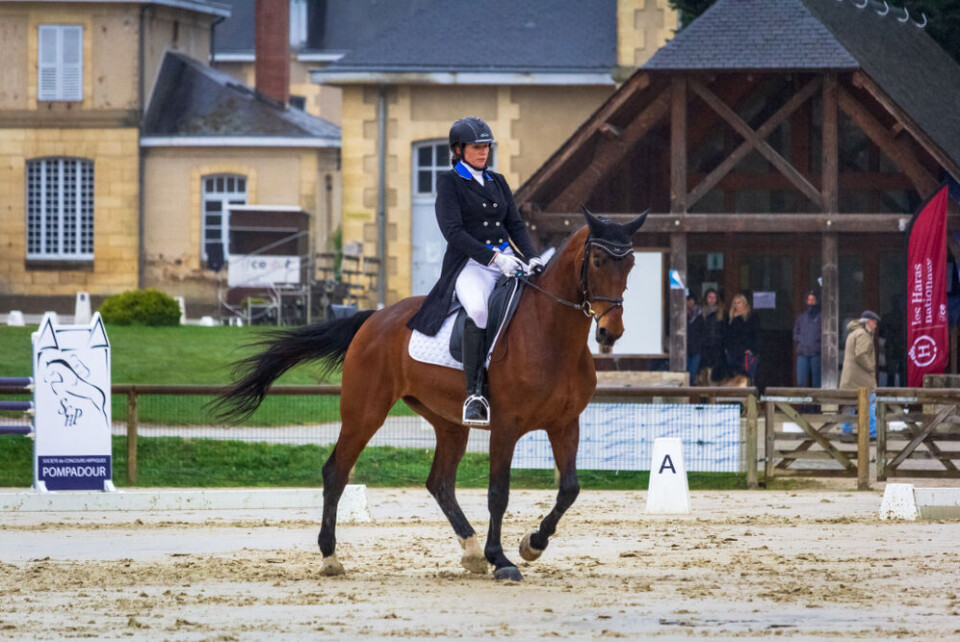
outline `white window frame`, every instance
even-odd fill
[[[59,260],[92,261],[94,257],[94,162],[90,159],[53,157],[27,160],[26,165],[27,260]]]
[[[230,257],[229,237],[230,227],[229,222],[231,205],[247,205],[248,176],[240,174],[225,173],[206,175],[201,178],[202,202],[201,214],[202,218],[201,244],[203,261],[208,261],[207,248],[208,242],[218,242],[222,243],[225,261]],[[209,205],[219,203],[219,214],[208,210]],[[212,219],[218,216],[220,220],[216,224]]]
[[[452,168],[449,154],[445,163],[440,163],[438,151],[442,149],[449,149],[448,139],[434,139],[415,142],[412,146],[412,161],[411,165],[412,191],[415,199],[434,200],[436,196],[437,175]],[[431,192],[422,192],[419,188],[419,175],[421,171],[431,171]],[[421,165],[419,155],[422,148],[432,148],[430,165]],[[488,168],[495,170],[497,157],[496,146],[492,144],[488,162]]]
[[[42,101],[54,101],[77,102],[83,100],[83,27],[79,25],[38,25],[38,89],[37,100]]]

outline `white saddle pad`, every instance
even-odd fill
[[[447,317],[438,333],[434,336],[429,336],[414,330],[409,341],[408,351],[411,358],[420,362],[452,368],[463,371],[462,364],[454,360],[450,354],[449,348],[450,340],[457,314],[452,314]]]
[[[457,314],[452,314],[447,317],[438,333],[434,336],[425,335],[415,330],[412,333],[408,348],[408,352],[411,358],[419,362],[451,368],[462,371],[463,367],[462,363],[455,361],[450,354],[449,345]],[[502,324],[487,355],[485,366],[489,366],[490,357],[502,331]]]

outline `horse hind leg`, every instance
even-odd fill
[[[461,565],[470,572],[478,574],[488,573],[488,563],[477,540],[476,533],[468,521],[456,499],[455,492],[456,473],[459,464],[466,450],[470,430],[458,424],[451,423],[425,412],[425,416],[435,429],[437,444],[431,469],[426,486],[449,521],[463,550]],[[422,411],[418,404],[413,404],[418,411]]]
[[[539,558],[548,545],[549,539],[556,531],[556,527],[560,519],[577,498],[580,489],[577,476],[576,460],[579,438],[579,421],[575,420],[567,427],[557,432],[548,433],[554,455],[555,462],[560,472],[560,481],[556,504],[549,514],[542,519],[539,529],[522,537],[518,552],[525,561],[534,561]]]
[[[321,527],[318,537],[318,543],[323,559],[320,571],[322,575],[331,576],[344,574],[344,570],[335,553],[337,512],[339,502],[347,483],[349,475],[361,452],[383,423],[394,401],[384,396],[380,399],[364,399],[357,393],[350,394],[346,387],[341,398],[341,431],[334,449],[322,469],[324,498]]]

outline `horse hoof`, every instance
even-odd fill
[[[336,576],[343,575],[345,572],[343,567],[334,554],[323,558],[320,573],[323,576]]]
[[[523,580],[522,574],[516,566],[509,566],[496,569],[494,572],[494,578],[497,580],[504,580],[508,581],[519,582]]]
[[[486,574],[489,570],[489,564],[483,555],[468,555],[466,554],[461,557],[461,565],[470,572],[476,574]]]
[[[543,549],[536,549],[531,544],[531,538],[534,533],[529,533],[524,536],[520,543],[519,552],[522,558],[526,561],[531,562],[537,560],[543,554]]]

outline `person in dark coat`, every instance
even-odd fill
[[[711,374],[711,379],[715,380],[723,376],[726,369],[725,351],[723,342],[725,326],[724,320],[725,314],[723,304],[719,300],[716,290],[710,288],[704,294],[701,312],[703,319],[703,339],[701,349],[701,369],[708,370]]]
[[[432,337],[438,332],[451,309],[454,294],[469,316],[463,332],[463,357],[467,394],[463,410],[463,424],[481,426],[489,425],[489,404],[482,393],[483,387],[488,298],[501,275],[513,276],[520,272],[527,273],[539,269],[541,263],[513,199],[512,192],[503,176],[486,168],[491,144],[495,142],[489,126],[480,118],[468,117],[456,121],[450,129],[449,138],[453,168],[437,176],[436,217],[447,244],[439,279],[406,326]]]
[[[686,305],[687,317],[687,368],[689,375],[689,385],[694,385],[700,368],[701,355],[704,339],[704,320],[702,316],[700,307],[697,303],[696,297],[690,295],[687,299]]]
[[[794,340],[797,344],[797,386],[819,388],[821,384],[821,345],[822,323],[821,308],[815,291],[809,291],[806,297],[806,309],[797,317],[794,328],[793,335]]]
[[[760,334],[759,319],[754,315],[746,298],[743,294],[738,294],[732,299],[729,321],[727,325],[724,339],[726,347],[727,363],[734,372],[740,374],[745,374],[752,382],[755,377],[759,361],[760,343]]]

